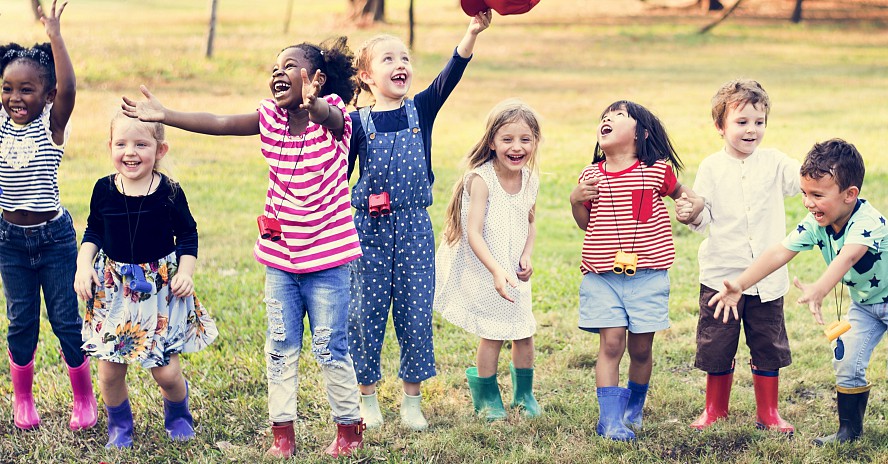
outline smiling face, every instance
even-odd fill
[[[302,101],[302,82],[301,69],[305,69],[310,79],[313,77],[315,70],[301,48],[292,47],[283,50],[278,56],[269,82],[269,86],[277,107],[297,111]]]
[[[413,72],[409,52],[402,41],[394,39],[380,41],[373,46],[368,70],[359,70],[359,77],[370,89],[377,101],[384,102],[399,102],[406,96],[412,82]]]
[[[727,109],[722,127],[717,127],[718,132],[725,139],[725,151],[730,155],[739,159],[744,159],[751,155],[759,145],[765,135],[767,112],[761,105],[754,105],[744,102]]]
[[[803,198],[803,204],[813,215],[818,224],[823,227],[830,226],[834,234],[842,230],[847,223],[856,205],[859,190],[856,186],[852,186],[840,192],[838,185],[833,177],[829,175],[825,175],[817,179],[802,175],[800,182]]]
[[[16,124],[25,125],[37,119],[42,113],[46,105],[54,100],[55,89],[47,90],[36,64],[30,62],[26,60],[17,60],[6,66],[3,74],[2,91],[2,106]]]
[[[503,124],[496,132],[489,146],[496,154],[495,163],[508,171],[519,172],[530,160],[536,149],[536,141],[529,125],[523,120]]]
[[[132,182],[136,182],[146,179],[153,175],[157,162],[168,152],[168,145],[164,142],[158,142],[151,130],[148,123],[124,117],[115,119],[112,124],[111,139],[109,143],[112,161],[115,169],[126,179]]]
[[[630,116],[625,106],[623,106],[604,113],[598,126],[598,130],[597,134],[599,146],[605,154],[614,155],[621,153],[636,153],[636,137],[637,121]]]

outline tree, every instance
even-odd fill
[[[40,19],[40,15],[38,9],[40,5],[39,0],[30,0],[32,11],[34,15],[35,21],[39,21]]]
[[[803,0],[796,0],[794,9],[790,20],[794,23],[799,23],[802,19],[802,6]]]
[[[701,7],[705,11],[720,11],[724,9],[724,6],[721,0],[698,0],[697,2]]]
[[[371,24],[375,22],[385,22],[385,0],[349,0],[351,7],[351,20],[360,24]]]
[[[208,32],[206,54],[206,58],[211,58],[213,54],[213,46],[215,34],[216,18],[218,0],[211,0],[211,8]]]

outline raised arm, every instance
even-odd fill
[[[240,136],[255,135],[259,133],[259,112],[233,115],[219,115],[202,112],[184,112],[168,109],[150,92],[146,86],[142,85],[140,89],[146,99],[145,101],[136,101],[124,96],[121,107],[125,115],[144,121],[160,122],[166,125],[193,132],[211,135],[233,135]]]
[[[310,81],[306,69],[302,68],[301,73],[303,84],[303,102],[300,106],[300,108],[308,111],[309,118],[311,122],[325,127],[329,129],[337,139],[341,139],[344,132],[344,114],[337,108],[332,107],[325,99],[318,97],[323,84],[322,79],[323,74],[318,69]]]
[[[64,141],[65,130],[75,105],[76,87],[76,80],[73,66],[60,30],[60,18],[67,4],[65,1],[59,8],[54,0],[49,15],[45,14],[42,6],[38,6],[38,12],[40,16],[40,20],[43,24],[51,45],[57,83],[55,96],[53,100],[53,105],[50,115],[50,128],[54,143],[61,145]]]
[[[490,26],[492,19],[492,11],[488,9],[479,13],[471,18],[467,31],[460,42],[457,47],[457,53],[463,58],[468,58],[472,56],[475,44],[478,34]]]

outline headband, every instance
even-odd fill
[[[44,66],[49,67],[50,65],[50,57],[45,51],[35,48],[26,49],[25,47],[20,49],[9,49],[3,56],[3,61],[11,61],[18,58],[26,58],[35,61]]]

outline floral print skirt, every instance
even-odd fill
[[[143,270],[145,279],[153,289],[149,292],[132,291],[128,285],[131,277],[120,271],[127,263],[114,262],[100,250],[94,266],[103,284],[93,287],[92,298],[87,301],[82,331],[83,349],[87,355],[106,361],[129,364],[138,364],[145,368],[150,368],[168,365],[171,354],[200,351],[215,340],[218,334],[216,324],[196,296],[181,298],[175,296],[170,289],[169,282],[179,269],[175,252],[159,260],[138,265]]]

